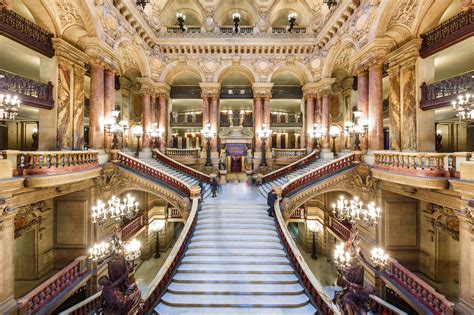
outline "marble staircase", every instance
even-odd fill
[[[315,314],[316,310],[305,293],[280,241],[274,220],[267,215],[264,199],[259,196],[257,189],[252,189],[253,198],[245,197],[245,191],[240,196],[240,200],[226,198],[225,193],[217,198],[209,198],[199,211],[196,227],[184,256],[173,279],[155,310],[159,314],[285,314]]]

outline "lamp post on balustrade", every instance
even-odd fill
[[[152,128],[148,129],[147,132],[150,137],[152,140],[152,147],[155,149],[159,148],[159,141],[161,137],[162,137],[164,133],[163,129],[159,128],[158,127],[158,123],[153,123]]]
[[[133,127],[132,132],[133,136],[137,138],[137,144],[136,148],[135,157],[137,157],[139,156],[140,146],[140,139],[143,135],[143,129],[141,126],[137,125]]]
[[[261,161],[260,166],[265,167],[267,167],[266,154],[266,141],[272,134],[272,130],[271,130],[266,126],[268,125],[264,123],[262,124],[262,128],[259,132],[258,130],[258,135],[260,138],[262,142],[262,157]]]
[[[315,260],[319,257],[317,257],[316,246],[316,234],[321,231],[323,230],[323,225],[317,220],[306,220],[307,228],[308,228],[312,234],[312,251],[311,258]]]
[[[361,150],[360,143],[360,137],[364,137],[367,133],[368,129],[368,123],[366,120],[362,120],[361,118],[362,112],[357,110],[353,112],[354,120],[355,121],[346,121],[344,125],[344,129],[350,137],[355,137],[354,146],[354,150],[359,151]]]
[[[211,140],[215,137],[216,133],[216,132],[212,127],[211,129],[211,125],[208,121],[208,123],[206,123],[205,128],[201,130],[201,133],[206,140],[207,140],[206,155],[206,161],[205,165],[206,167],[210,167],[212,166],[211,155]]]
[[[120,120],[120,107],[116,106],[114,110],[111,112],[111,116],[107,119],[105,123],[104,128],[108,136],[113,136],[112,145],[112,149],[118,149],[118,137],[121,136],[123,137],[124,133],[126,133],[128,129],[128,122],[124,120]]]
[[[326,128],[325,128],[320,125],[316,123],[311,126],[313,127],[308,129],[308,135],[312,138],[314,142],[313,145],[313,149],[320,149],[320,145],[319,140],[323,137],[325,136],[326,132]]]
[[[338,155],[336,151],[336,137],[337,139],[340,135],[340,131],[338,127],[336,126],[331,126],[330,129],[330,136],[332,139],[333,140],[332,151],[334,155],[334,157],[337,157]]]
[[[156,233],[155,255],[154,257],[157,259],[158,258],[160,258],[160,252],[159,239],[159,235],[160,231],[164,228],[166,224],[166,220],[162,220],[156,219],[158,220],[154,220],[150,225],[150,227],[151,231]]]

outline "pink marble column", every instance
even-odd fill
[[[402,107],[401,112],[403,112],[401,130],[401,151],[416,151],[418,147],[417,140],[417,108],[416,91],[417,87],[416,80],[415,62],[403,66],[401,72]],[[430,125],[433,130],[432,134],[434,135],[434,125]]]
[[[210,122],[209,111],[209,98],[208,96],[204,96],[202,97],[203,101],[203,111],[202,118],[203,128],[204,128],[206,123]]]
[[[322,148],[325,149],[329,150],[330,146],[330,138],[329,134],[330,122],[329,98],[329,95],[325,92],[322,96],[322,108],[321,123],[322,127],[326,129],[326,133],[324,137],[321,139],[322,144]]]
[[[90,107],[89,130],[89,147],[92,149],[102,150],[104,147],[104,69],[101,65],[91,64],[90,96]]]
[[[151,140],[148,134],[148,131],[151,127],[152,120],[151,103],[151,96],[150,92],[145,90],[143,93],[143,113],[142,120],[143,118],[142,124],[143,128],[142,149],[144,151],[149,151],[151,147]]]
[[[367,120],[369,116],[368,112],[369,94],[369,75],[367,71],[364,71],[358,74],[358,108],[362,113],[361,119]],[[366,152],[368,148],[368,137],[366,136],[361,138],[361,149]]]
[[[111,113],[115,108],[115,75],[113,71],[106,69],[104,73],[104,119],[111,117]],[[110,150],[112,145],[112,137],[105,134],[105,146],[106,150]]]
[[[382,64],[377,64],[369,67],[369,128],[368,132],[369,144],[369,150],[383,150],[384,146],[383,121],[383,106],[382,83]]]
[[[270,129],[271,121],[271,115],[270,102],[271,96],[267,95],[263,97],[263,116],[262,121],[268,126],[266,127]],[[272,145],[272,139],[270,136],[268,140],[266,140],[266,145],[267,151],[271,151]]]
[[[401,104],[400,99],[400,73],[398,67],[389,69],[389,79],[390,83],[389,96],[389,111],[390,129],[389,127],[390,135],[390,149],[397,151],[401,149],[401,113],[400,108]]]
[[[315,112],[314,102],[314,98],[312,95],[308,95],[305,99],[306,103],[306,111],[305,115],[306,121],[306,130],[304,130],[304,131],[306,135],[306,149],[310,152],[313,148],[313,140],[307,133],[309,129],[313,128]]]
[[[259,130],[261,130],[262,126],[262,98],[259,96],[255,96],[254,99],[254,130],[256,151],[261,151],[261,141],[258,135]]]
[[[84,92],[85,88],[84,84],[85,78],[85,71],[84,67],[76,66],[74,68],[74,87],[73,91],[74,95],[73,112],[73,149],[78,150],[82,150],[84,143],[84,115],[85,111],[84,100]]]
[[[318,95],[316,98],[316,100],[314,112],[314,123],[322,124],[321,123],[321,109],[322,105],[321,103],[322,101],[320,96]]]
[[[160,145],[160,149],[162,152],[166,151],[167,144],[168,126],[168,96],[163,94],[159,96],[159,111],[158,109],[159,114],[158,127],[162,129],[164,131],[162,136],[161,139]]]
[[[219,107],[219,98],[216,94],[211,97],[210,112],[209,114],[210,118],[211,128],[215,130],[217,134],[216,135],[211,142],[211,151],[216,153],[217,149],[217,139],[219,131],[218,129],[219,120],[220,116]]]

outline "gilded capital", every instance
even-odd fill
[[[253,83],[252,86],[253,93],[254,97],[271,98],[272,94],[273,83]]]
[[[203,98],[206,97],[219,97],[220,93],[221,85],[220,83],[199,83],[202,92],[201,94]]]

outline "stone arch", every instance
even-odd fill
[[[297,13],[297,22],[296,20],[298,26],[309,26],[309,21],[308,14],[304,14],[305,10],[309,9],[305,5],[300,2],[293,3],[291,7],[285,5],[281,1],[282,5],[274,7],[270,12],[267,18],[270,26],[271,26],[280,18],[282,14],[286,15],[291,12]]]
[[[143,77],[151,77],[151,72],[146,54],[141,47],[137,47],[130,38],[124,36],[120,38],[114,46],[114,48],[118,51],[122,58],[120,60],[120,71],[123,75],[128,69],[137,69]]]
[[[226,19],[230,20],[233,12],[239,12],[242,16],[241,21],[242,19],[241,25],[245,26],[248,24],[252,25],[256,25],[258,20],[258,9],[256,6],[254,1],[241,1],[237,2],[229,1],[220,1],[219,5],[215,10],[216,14],[214,18],[218,25],[222,25],[226,24]],[[248,22],[247,24],[246,19]]]
[[[47,6],[42,3],[38,3],[38,1],[34,0],[23,0],[23,2],[27,8],[34,18],[37,25],[41,27],[54,34],[56,38],[60,33],[60,27],[58,24],[50,7]]]
[[[246,77],[247,78],[253,83],[259,82],[257,74],[250,68],[245,65],[239,64],[241,65],[231,65],[226,67],[222,67],[216,71],[215,78],[215,82],[222,82],[225,77],[232,73],[239,73]]]
[[[338,68],[344,69],[350,74],[352,73],[353,63],[350,62],[351,58],[355,51],[355,46],[352,40],[343,40],[339,45],[333,46],[330,50],[323,66],[322,75],[323,78],[327,78],[332,76],[333,72]]]
[[[267,78],[267,82],[271,82],[274,77],[279,74],[283,72],[290,72],[296,76],[300,80],[300,84],[303,85],[309,82],[313,82],[313,78],[310,72],[307,67],[305,67],[302,63],[298,62],[293,62],[295,64],[289,65],[285,62],[280,62],[274,66],[273,71]]]
[[[180,73],[188,71],[193,73],[200,77],[201,82],[205,82],[205,75],[202,69],[191,63],[183,63],[179,61],[175,61],[168,64],[160,76],[160,82],[167,82],[170,86],[173,81]]]

